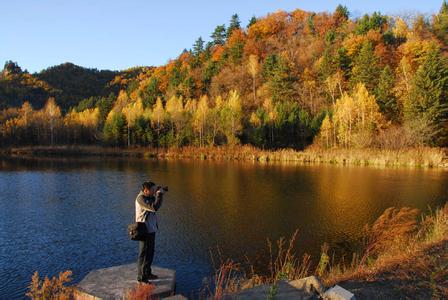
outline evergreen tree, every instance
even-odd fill
[[[254,16],[252,16],[251,19],[250,19],[248,24],[247,27],[248,28],[255,24],[257,22],[257,18]]]
[[[265,80],[268,80],[273,74],[278,63],[279,58],[278,57],[276,54],[270,54],[272,55],[268,55],[265,60],[263,65],[263,69],[262,73]]]
[[[324,81],[329,77],[336,72],[336,68],[333,57],[330,52],[330,48],[327,47],[324,51],[322,58],[321,57],[321,62],[319,66],[319,76],[321,79],[321,81]]]
[[[382,71],[379,80],[378,85],[375,91],[376,98],[381,111],[387,118],[394,121],[398,121],[399,117],[398,113],[397,100],[394,94],[395,79],[392,71],[390,67],[386,66]]]
[[[144,91],[143,102],[144,107],[151,107],[155,102],[157,98],[158,97],[162,97],[163,95],[159,88],[159,79],[155,76],[150,78],[149,82]]]
[[[346,6],[339,4],[336,8],[336,9],[333,16],[336,21],[337,26],[338,26],[348,20],[349,16],[349,12]]]
[[[370,42],[366,41],[363,44],[358,55],[354,60],[352,71],[352,75],[350,81],[352,87],[359,83],[363,83],[370,92],[374,91],[377,84],[380,73],[378,65],[378,60],[374,53],[372,45]]]
[[[222,45],[225,43],[226,37],[226,29],[224,24],[217,26],[211,36],[211,37],[213,40],[212,45]]]
[[[153,141],[153,135],[151,127],[149,122],[142,116],[141,116],[136,119],[134,127],[135,128],[134,133],[133,139],[133,143],[136,144],[143,146],[150,146]]]
[[[339,68],[340,69],[341,69],[343,73],[345,78],[348,79],[350,72],[351,60],[347,53],[347,50],[343,47],[342,47],[338,49],[338,53],[336,57],[336,63]]]
[[[442,145],[446,144],[447,140],[447,128],[445,123],[448,117],[448,64],[447,59],[442,56],[438,49],[434,49],[429,52],[425,60],[418,68],[413,81],[413,87],[409,99],[404,104],[404,116],[406,121],[411,122],[417,119],[421,120],[429,126],[428,130],[432,135],[430,142],[435,144]]]
[[[114,94],[110,93],[108,97],[102,97],[97,101],[95,105],[99,110],[99,120],[100,126],[102,126],[106,120],[106,118],[113,106],[113,104],[116,98]]]
[[[357,28],[356,32],[359,34],[365,34],[370,30],[377,30],[381,31],[383,28],[386,23],[387,25],[387,17],[380,14],[382,13],[379,12],[375,12],[370,16],[366,13],[362,18],[357,21]]]
[[[296,93],[295,87],[294,85],[297,80],[292,74],[291,70],[285,59],[276,55],[272,55],[266,59],[265,63],[263,66],[263,71],[264,75],[267,80],[268,86],[271,93],[272,98],[274,102],[279,101],[292,101]]]
[[[446,1],[447,0],[444,0],[442,4],[441,8],[438,14],[434,16],[433,26],[433,30],[436,35],[441,41],[445,43],[445,45],[448,45],[448,5]]]
[[[199,37],[195,42],[193,46],[193,50],[192,51],[193,54],[197,59],[204,50],[204,42],[202,38],[203,37]]]
[[[126,128],[126,120],[124,115],[120,112],[116,112],[112,110],[109,114],[105,125],[103,129],[104,138],[105,142],[111,145],[118,146],[124,145],[123,144]]]
[[[237,14],[233,14],[235,15],[232,15],[229,26],[226,33],[227,37],[231,37],[230,36],[235,29],[240,29],[240,22],[239,18]]]

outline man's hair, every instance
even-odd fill
[[[146,189],[145,188],[149,190],[156,185],[155,184],[155,183],[148,181],[147,181],[143,183],[142,186],[142,190]]]

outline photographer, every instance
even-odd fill
[[[167,188],[162,188],[157,186],[152,182],[143,182],[142,189],[138,195],[135,202],[136,222],[141,222],[145,223],[148,232],[144,240],[139,241],[139,251],[137,268],[138,272],[137,277],[138,282],[146,283],[157,278],[157,276],[151,273],[151,265],[154,257],[155,239],[155,234],[158,229],[156,211],[161,207],[163,200],[163,195]]]

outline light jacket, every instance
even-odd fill
[[[135,202],[135,222],[144,222],[146,225],[149,233],[157,232],[158,228],[156,212],[162,204],[163,200],[163,193],[156,193],[156,196],[152,196],[146,197],[142,190],[137,196]]]

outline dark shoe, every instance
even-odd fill
[[[158,276],[154,274],[149,274],[147,277],[147,281],[155,280],[158,279]]]
[[[151,283],[147,280],[137,280],[138,284],[148,284]]]

